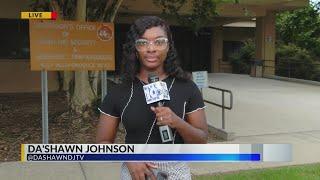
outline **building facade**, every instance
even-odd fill
[[[305,6],[310,2],[307,0],[266,0],[262,1],[250,0],[239,0],[238,3],[227,3],[218,5],[217,10],[219,14],[207,27],[202,29],[197,33],[180,26],[174,20],[169,20],[170,25],[171,24],[176,47],[178,51],[182,66],[185,70],[190,71],[206,70],[209,72],[221,72],[232,73],[232,67],[229,62],[229,55],[241,47],[243,42],[248,39],[253,39],[256,46],[256,59],[261,60],[268,66],[274,66],[275,60],[275,17],[276,13],[286,10],[300,8]],[[4,0],[8,2],[1,2],[0,11],[0,44],[1,48],[0,57],[0,93],[25,92],[41,92],[41,87],[40,72],[34,72],[30,71],[28,22],[19,19],[21,11],[29,11],[29,6],[28,1],[18,0]],[[120,8],[119,12],[115,20],[116,50],[116,73],[119,73],[121,54],[121,46],[125,39],[125,34],[128,29],[130,24],[138,17],[144,15],[161,15],[161,10],[152,3],[152,0],[123,0],[123,6],[128,8]],[[59,79],[62,79],[57,72],[48,72],[48,85],[49,91],[57,91],[59,87]],[[251,72],[252,76],[262,77],[264,75],[273,75],[275,72],[274,68],[252,67]],[[180,10],[182,14],[188,12],[190,6],[190,2]]]

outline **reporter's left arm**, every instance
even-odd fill
[[[177,120],[176,125],[177,123],[176,128],[179,133],[187,144],[191,144],[195,143],[199,144],[203,144],[207,143],[208,133],[208,127],[205,116],[205,112],[204,109],[200,109],[188,114],[186,114],[186,121],[185,121],[180,118]]]
[[[151,110],[155,112],[157,119],[157,124],[160,125],[167,125],[171,127],[171,128],[175,128],[182,137],[183,138],[185,143],[190,144],[202,144],[207,143],[208,131],[208,126],[206,121],[205,112],[203,108],[202,109],[198,109],[192,112],[186,114],[186,121],[185,121],[178,116],[168,107],[152,107]]]

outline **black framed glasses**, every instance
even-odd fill
[[[168,39],[164,37],[160,37],[152,41],[150,41],[146,39],[137,39],[135,42],[135,46],[137,50],[138,51],[140,52],[147,51],[150,46],[153,45],[153,48],[156,50],[163,50],[167,48],[168,44]]]

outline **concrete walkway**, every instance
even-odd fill
[[[311,163],[320,163],[320,86],[308,85],[261,78],[253,78],[243,75],[221,74],[210,74],[209,78],[210,84],[216,87],[232,90],[234,95],[234,106],[233,110],[226,112],[226,130],[235,133],[236,138],[232,141],[223,143],[289,143],[293,144],[293,161],[286,163],[190,163],[192,173],[196,175],[203,174],[261,168]],[[0,163],[0,179],[25,180],[77,179],[84,180],[119,179],[120,163],[28,163],[10,162],[8,163]],[[221,127],[221,110],[214,106],[207,105],[206,113],[209,124],[219,128]],[[221,98],[217,92],[203,90],[206,99],[212,99],[217,101]]]
[[[231,90],[233,92],[234,100],[233,109],[230,111],[226,110],[226,131],[235,132],[235,139],[225,143],[289,143],[293,145],[293,161],[285,163],[219,163],[195,163],[191,164],[194,174],[200,174],[224,172],[251,169],[313,163],[320,163],[320,86],[310,85],[269,79],[261,78],[254,78],[247,75],[223,74],[218,73],[214,74],[209,74],[209,84],[215,87]],[[209,124],[217,128],[221,128],[221,108],[207,104],[206,113]],[[221,93],[210,90],[204,90],[204,98],[221,103]],[[226,98],[225,102],[228,102],[228,98]]]
[[[247,75],[225,74],[216,74],[209,74],[209,84],[216,87],[231,90],[234,96],[234,108],[230,111],[226,110],[226,130],[234,132],[236,137],[245,136],[251,136],[269,134],[304,132],[320,130],[320,86],[310,85],[269,79],[261,78],[254,78]],[[206,111],[207,115],[208,123],[214,127],[221,128],[221,109],[212,105],[207,105]],[[204,90],[204,99],[212,100],[221,103],[221,92],[210,90]],[[225,102],[228,102],[227,94]]]

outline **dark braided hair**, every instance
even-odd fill
[[[171,31],[168,24],[160,18],[155,16],[143,16],[135,21],[133,25],[132,24],[127,34],[127,38],[125,43],[123,46],[123,56],[122,63],[123,61],[122,69],[124,81],[132,81],[139,72],[140,70],[140,62],[136,55],[137,52],[135,46],[135,41],[141,37],[147,29],[154,27],[162,27],[166,33],[168,38],[169,48],[166,58],[164,62],[164,72],[170,76],[183,80],[187,80],[190,79],[190,75],[182,70],[180,66],[176,51],[172,37]]]

